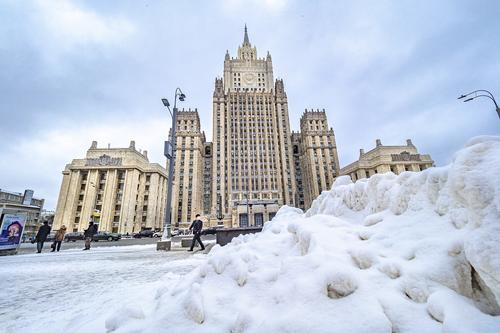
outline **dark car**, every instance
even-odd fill
[[[117,241],[121,239],[121,235],[117,233],[105,232],[99,232],[93,236],[93,241],[105,240],[112,241]]]
[[[72,241],[74,242],[78,240],[84,240],[84,236],[83,232],[70,232],[72,233],[67,233],[64,238],[66,242]]]
[[[54,242],[55,238],[55,232],[52,232],[48,234],[46,239],[45,242]]]
[[[154,231],[152,230],[143,230],[138,233],[134,234],[133,237],[136,238],[148,237],[152,238],[154,234]]]

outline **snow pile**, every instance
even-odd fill
[[[299,209],[284,206],[271,223],[267,222],[261,234],[240,236],[224,247],[215,246],[205,262],[189,274],[157,291],[155,309],[147,313],[135,308],[126,320],[120,322],[112,315],[106,328],[110,332],[344,332],[500,332],[500,137],[480,137],[470,141],[465,148],[456,154],[453,163],[446,167],[429,169],[419,173],[407,172],[397,176],[391,173],[377,175],[353,184],[347,176],[338,178],[332,189],[321,194],[305,214]]]

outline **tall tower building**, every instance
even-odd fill
[[[238,48],[237,57],[231,57],[227,50],[225,54],[223,76],[215,79],[213,98],[213,142],[205,142],[197,110],[178,112],[175,159],[174,190],[172,209],[174,226],[185,228],[197,213],[204,215],[210,226],[221,225],[232,227],[261,226],[265,222],[273,218],[280,207],[285,204],[307,209],[315,197],[323,190],[330,188],[339,170],[337,152],[333,130],[329,129],[324,111],[306,111],[301,120],[301,131],[292,133],[289,125],[288,103],[283,80],[274,78],[271,56],[268,51],[264,58],[259,58],[256,47],[251,44],[245,25],[243,42]]]
[[[204,180],[203,182],[205,163],[204,159],[205,149],[205,136],[200,127],[200,120],[197,110],[187,109],[177,110],[176,138],[174,172],[173,181],[172,212],[172,222],[174,226],[184,228],[189,227],[189,223],[194,219],[196,214],[201,214],[203,210],[204,190]]]
[[[304,209],[309,207],[314,199],[324,190],[330,189],[335,179],[340,173],[340,169],[334,132],[333,128],[329,128],[325,110],[308,110],[306,109],[300,120],[300,134],[293,133],[295,138],[294,143],[294,157],[296,161],[299,157],[300,162],[294,165],[302,170],[296,172],[302,177],[297,180],[300,185],[299,192],[299,201],[297,206]]]
[[[222,213],[225,226],[238,226],[260,225],[272,218],[282,204],[294,204],[295,183],[287,98],[284,88],[283,80],[274,81],[271,55],[268,51],[266,58],[258,58],[256,47],[251,45],[245,25],[243,44],[238,48],[238,56],[232,59],[226,51],[223,78],[215,80],[215,88],[213,98],[213,161],[212,216]],[[220,198],[220,204],[215,199]]]

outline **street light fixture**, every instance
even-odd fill
[[[163,105],[167,108],[171,116],[172,120],[171,133],[170,140],[165,143],[165,149],[164,153],[165,157],[169,160],[169,165],[168,176],[166,205],[165,212],[165,218],[164,231],[162,237],[162,241],[169,240],[171,237],[171,232],[172,218],[171,207],[173,184],[172,180],[174,171],[175,150],[176,138],[176,127],[177,109],[176,105],[177,99],[180,101],[185,101],[186,95],[182,92],[180,88],[176,88],[174,97],[174,101],[173,112],[170,108],[170,104],[168,100],[164,97],[162,100]]]
[[[491,99],[495,105],[496,111],[500,119],[500,109],[492,93],[486,90],[476,90],[467,94],[463,94],[456,99],[460,99],[459,100],[467,97],[471,95],[474,95],[462,101],[464,102],[468,102],[473,100],[476,98],[481,97],[485,97]]]

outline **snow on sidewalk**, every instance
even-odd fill
[[[147,309],[154,304],[154,294],[157,289],[193,269],[197,264],[200,256],[192,256],[184,252],[157,252],[154,245],[96,247],[87,252],[80,249],[65,250],[58,253],[45,253],[0,257],[0,332],[38,332],[105,332],[105,321],[111,312],[121,308],[125,304],[136,306],[140,309]]]
[[[455,155],[453,163],[445,167],[428,169],[419,173],[405,172],[397,176],[391,173],[379,174],[353,184],[347,176],[338,178],[332,189],[321,194],[306,213],[294,208],[284,206],[260,234],[240,236],[223,248],[216,246],[198,268],[159,287],[148,307],[126,307],[110,312],[105,324],[107,332],[343,332],[388,332],[500,332],[500,159],[500,137],[480,137],[472,140]]]

